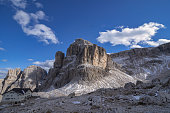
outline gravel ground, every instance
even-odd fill
[[[148,104],[140,103],[131,96],[133,95],[123,95],[122,97],[120,92],[116,90],[111,90],[105,91],[107,90],[102,90],[80,96],[72,96],[53,98],[48,99],[46,98],[33,98],[19,105],[7,105],[4,107],[5,105],[1,105],[0,112],[1,113],[90,113],[88,112],[97,113],[170,113],[170,103],[168,102],[163,103],[158,105],[153,103]]]

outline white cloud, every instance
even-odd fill
[[[43,8],[43,5],[41,3],[37,2],[35,4],[37,8]]]
[[[51,28],[48,27],[42,24],[36,24],[35,26],[23,27],[22,28],[24,32],[28,35],[33,35],[38,37],[40,41],[42,41],[46,43],[47,44],[49,44],[49,39],[51,42],[52,43],[56,44],[60,42],[56,39],[55,35],[51,29]]]
[[[130,46],[130,48],[144,48],[142,46],[138,45],[134,45]]]
[[[0,51],[4,51],[5,49],[0,47]]]
[[[161,44],[168,43],[170,42],[170,40],[164,39],[160,39],[156,42],[160,44],[159,45]]]
[[[45,19],[45,13],[43,11],[39,11],[35,13],[36,14],[30,13],[30,14],[25,12],[21,10],[19,11],[17,11],[16,15],[14,17],[15,20],[21,25],[23,30],[27,35],[31,35],[35,36],[40,40],[38,41],[42,41],[46,43],[46,44],[50,44],[50,42],[55,44],[59,43],[59,42],[52,30],[52,29],[43,24],[37,24],[39,23],[38,20]],[[34,25],[29,25],[30,23],[31,18],[33,18],[33,20],[37,23]]]
[[[42,11],[38,11],[34,14],[35,13],[30,13],[30,17],[37,23],[40,22],[37,20],[47,20],[45,13]]]
[[[25,26],[29,24],[30,22],[30,18],[29,14],[21,10],[20,10],[16,12],[16,16],[15,14],[13,18],[14,18],[20,25]]]
[[[26,59],[29,61],[33,61],[33,59]]]
[[[121,45],[130,46],[132,48],[140,48],[142,47],[138,44],[148,44],[152,46],[158,44],[158,45],[164,43],[170,41],[166,39],[159,39],[157,42],[152,41],[152,38],[157,32],[160,28],[164,28],[166,27],[162,24],[151,22],[150,23],[146,23],[142,25],[137,28],[130,28],[118,27],[122,30],[120,31],[119,31],[115,29],[111,30],[107,30],[106,32],[100,32],[100,36],[96,39],[101,43],[103,43],[110,42],[113,46],[117,45]],[[154,44],[152,43],[154,42]]]
[[[170,40],[164,39],[159,39],[159,40],[155,42],[156,41],[148,41],[146,42],[147,44],[155,47],[156,46],[158,46],[165,43],[169,43],[170,41]]]
[[[14,6],[25,9],[27,4],[27,1],[25,0],[10,0]]]
[[[50,44],[50,42],[55,44],[59,43],[59,42],[51,28],[46,26],[47,25],[41,24],[39,24],[39,20],[47,20],[47,17],[43,11],[38,11],[35,13],[28,13],[22,10],[17,10],[16,14],[13,16],[14,20],[16,20],[18,24],[20,24],[22,28],[22,29],[27,35],[31,35],[36,36],[39,41],[42,41],[46,43],[46,44]],[[25,9],[27,4],[27,0],[10,0],[14,6],[18,8],[22,8]],[[37,3],[35,3],[36,7],[41,8],[43,7],[43,5],[35,0],[32,1]]]
[[[47,60],[44,62],[42,62],[38,61],[32,63],[36,65],[37,65],[48,71],[49,69],[53,67],[54,60]]]
[[[38,17],[38,19],[44,19],[45,17],[45,13],[42,11],[37,11],[36,14]]]

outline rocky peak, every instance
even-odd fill
[[[2,84],[1,88],[2,86],[1,90],[1,94],[6,91],[8,90],[11,85],[11,83],[12,85],[14,81],[15,82],[19,77],[20,79],[20,76],[22,72],[20,68],[15,68],[17,69],[9,69],[7,75],[6,76],[2,82]]]
[[[65,90],[65,88],[69,90],[67,93],[69,93],[73,92],[80,89],[80,93],[87,92],[98,89],[98,88],[111,87],[119,87],[125,85],[123,84],[130,81],[132,82],[136,81],[131,77],[127,76],[125,73],[121,72],[120,67],[118,64],[114,63],[109,55],[107,55],[106,50],[103,48],[86,40],[81,39],[77,39],[72,43],[67,50],[67,54],[64,58],[64,53],[58,51],[55,56],[54,68],[50,69],[48,74],[47,79],[44,85],[47,89],[48,90],[56,88],[63,88],[61,89]],[[85,88],[86,86],[86,89],[82,89]],[[67,88],[68,85],[69,88]],[[48,86],[46,85],[49,84]]]
[[[86,40],[82,39],[76,39],[69,47],[67,50],[67,52],[66,56],[78,55],[82,50],[84,48],[89,46],[93,46],[94,45],[90,42]]]
[[[30,88],[32,90],[38,89],[39,88],[46,77],[47,73],[45,70],[38,66],[32,65],[33,66],[29,66],[23,71],[22,72],[20,68],[12,69],[9,70],[7,75],[4,79],[2,83],[2,85],[1,94],[7,91],[8,91],[13,88]]]
[[[95,44],[93,44],[90,42],[86,40],[80,39],[76,39],[74,43],[70,45],[70,46],[67,50],[67,56],[66,54],[67,58],[69,56],[76,56],[77,58],[78,64],[91,64],[95,66],[99,66],[100,67],[105,68],[107,64],[106,65],[107,61],[107,57],[106,50],[104,48],[100,47]]]
[[[19,68],[15,68],[17,69],[9,69],[7,74],[6,78],[10,80],[16,79],[19,74],[21,71],[21,69]]]
[[[80,46],[89,45],[94,45],[92,43],[88,41],[81,38],[80,39],[76,39],[72,45],[82,45]]]

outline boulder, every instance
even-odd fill
[[[131,82],[127,83],[126,83],[124,87],[124,88],[129,90],[134,88],[135,86],[135,84]]]

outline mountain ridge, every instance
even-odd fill
[[[123,69],[126,70],[126,73],[134,77],[144,80],[148,80],[153,79],[153,77],[159,76],[160,74],[164,73],[170,69],[170,43],[166,43],[166,44],[161,45],[157,47],[142,48],[138,48],[124,51],[117,53],[110,54],[113,60],[114,61],[122,66]]]
[[[8,77],[3,80],[2,89],[1,93],[10,89],[14,87],[30,87],[34,90],[37,90],[43,92],[45,91],[48,96],[53,95],[58,93],[66,95],[73,93],[75,93],[79,95],[91,92],[101,88],[114,88],[123,87],[126,83],[130,82],[134,83],[138,80],[144,81],[153,79],[159,76],[169,74],[170,66],[170,43],[164,44],[157,47],[143,48],[139,48],[133,49],[111,54],[107,54],[105,49],[84,39],[76,39],[67,49],[66,55],[60,51],[56,52],[55,57],[55,61],[53,66],[48,73],[41,68],[37,66],[32,66],[35,67],[35,73],[32,75],[29,72],[34,70],[34,68],[30,70],[26,68],[22,73],[20,69],[19,70],[22,74],[26,73],[27,80],[23,80],[21,76],[17,78],[17,74],[13,73],[14,74],[10,77],[14,77],[12,81],[5,85],[5,81],[10,81]],[[32,85],[27,81],[30,77],[34,75],[39,76],[38,82],[35,77],[33,78],[34,84]],[[28,85],[23,85],[25,81]],[[42,77],[41,72],[44,73]],[[36,69],[39,69],[39,73]]]

